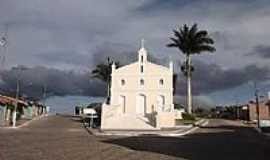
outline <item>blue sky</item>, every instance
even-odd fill
[[[173,29],[184,24],[198,23],[199,28],[208,30],[210,34],[214,39],[217,50],[216,54],[208,54],[193,57],[194,63],[196,62],[201,72],[194,77],[194,95],[210,103],[219,103],[223,104],[232,103],[236,101],[245,102],[251,97],[250,81],[256,80],[262,90],[262,94],[269,90],[270,46],[270,2],[266,0],[168,0],[112,0],[108,1],[102,0],[97,1],[91,0],[30,0],[26,1],[16,0],[0,0],[0,35],[4,33],[4,27],[7,23],[9,27],[9,47],[6,62],[6,68],[19,64],[26,65],[32,67],[39,65],[62,70],[73,70],[83,72],[93,68],[101,57],[111,56],[120,59],[121,55],[137,52],[141,38],[146,39],[146,46],[151,54],[160,59],[175,60],[175,65],[185,58],[175,49],[170,49],[166,47]],[[0,49],[1,56],[4,49]],[[184,85],[180,83],[180,87]]]

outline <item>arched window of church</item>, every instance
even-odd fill
[[[143,62],[143,54],[141,57],[141,62]]]
[[[140,85],[144,85],[144,80],[142,78],[140,81]]]
[[[142,74],[144,71],[143,65],[141,65],[140,70]]]
[[[159,85],[163,85],[164,84],[164,80],[162,79],[159,80]]]
[[[124,86],[126,82],[125,81],[123,78],[121,81],[121,85]]]

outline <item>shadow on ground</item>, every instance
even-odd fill
[[[213,127],[205,127],[201,128],[199,132],[191,134],[187,136],[181,137],[154,137],[152,136],[134,137],[116,138],[102,141],[104,142],[121,146],[138,151],[152,152],[186,159],[191,160],[243,160],[270,160],[270,140],[267,138],[258,134],[252,129],[247,127],[233,126],[215,126]]]

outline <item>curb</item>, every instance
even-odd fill
[[[201,119],[203,120],[198,121],[198,123],[194,126],[185,131],[184,131],[180,133],[157,133],[153,132],[145,133],[138,133],[134,132],[126,133],[105,133],[90,131],[92,130],[84,125],[85,128],[89,134],[97,136],[119,136],[132,137],[136,137],[140,136],[149,135],[165,137],[177,137],[184,136],[193,132],[200,128],[200,126],[206,126],[209,122],[209,120],[205,119]],[[174,132],[177,131],[176,129]]]
[[[36,120],[42,119],[42,118],[50,116],[51,115],[46,114],[44,115],[42,115],[34,118],[28,121],[27,121],[24,123],[18,126],[14,127],[10,126],[11,127],[0,127],[0,128],[5,129],[19,129],[23,127],[27,126],[32,122]]]
[[[91,135],[95,135],[94,132],[91,131],[89,127],[87,127],[86,123],[82,122],[84,123],[82,124],[86,131]]]
[[[201,126],[205,126],[208,125],[209,121],[210,120],[203,119],[202,120],[201,119],[199,123],[199,120],[196,125],[195,123],[196,126],[191,128],[191,129],[188,130],[182,133],[178,133],[177,135],[177,133],[175,134],[171,133],[173,134],[161,135],[162,136],[170,136],[171,137],[184,136],[193,132],[200,128]]]
[[[21,128],[28,125],[32,122],[36,120],[39,120],[45,117],[48,117],[50,115],[46,114],[44,115],[42,115],[34,118],[24,123],[19,126],[17,126],[17,128]]]
[[[254,127],[252,128],[260,134],[265,136],[270,137],[270,133],[263,133],[261,129],[256,127]]]
[[[205,119],[201,119],[193,124],[196,126],[199,125],[203,123],[205,123],[203,122],[207,120]]]

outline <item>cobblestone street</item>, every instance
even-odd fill
[[[18,129],[0,129],[0,160],[49,160],[67,160],[77,159],[75,160],[94,159],[100,160],[107,159],[161,159],[159,158],[175,159],[168,156],[155,153],[140,152],[116,145],[114,145],[109,143],[101,142],[106,139],[101,137],[98,138],[89,134],[83,127],[79,120],[75,118],[56,116],[50,116],[37,121],[32,122],[29,126]]]
[[[258,135],[253,129],[240,126],[236,123],[230,121],[218,120],[211,120],[209,126],[202,128],[187,136],[177,138],[155,137],[150,136],[140,137],[96,137],[88,133],[83,127],[79,120],[75,118],[59,116],[49,116],[40,120],[34,121],[27,126],[17,129],[0,129],[0,160],[85,160],[93,159],[98,160],[108,159],[115,160],[119,160],[123,159],[134,160],[144,159],[149,160],[168,159],[184,159],[195,160],[203,159],[207,160],[218,159],[250,159],[257,160],[270,158],[270,142],[269,138]]]

